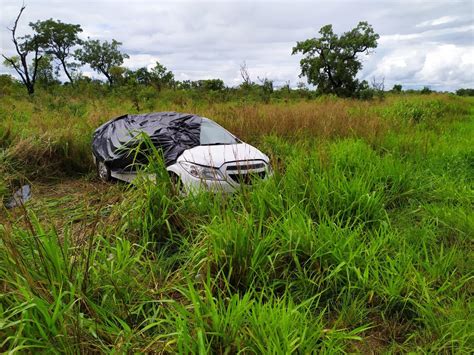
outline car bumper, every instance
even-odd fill
[[[205,180],[194,177],[187,174],[181,177],[185,192],[190,193],[204,191],[208,191],[216,193],[231,193],[237,190],[240,185],[236,184],[223,180]]]

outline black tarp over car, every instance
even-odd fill
[[[139,115],[124,115],[111,120],[96,129],[93,135],[92,148],[96,159],[103,161],[112,169],[124,169],[131,166],[136,161],[132,152],[142,141],[136,138],[144,133],[149,136],[153,145],[162,151],[166,166],[173,164],[183,151],[199,145],[202,117],[190,114],[171,112],[159,112]],[[140,155],[140,162],[144,162]]]

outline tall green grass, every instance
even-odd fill
[[[474,233],[472,144],[473,120],[466,103],[446,98],[447,108],[428,103],[439,98],[428,97],[427,103],[410,98],[402,99],[440,113],[426,114],[422,120],[407,119],[398,111],[412,108],[401,101],[385,102],[387,113],[376,119],[390,122],[390,129],[376,139],[369,135],[287,137],[270,130],[255,141],[274,161],[274,176],[227,197],[206,193],[183,196],[173,188],[158,156],[147,169],[159,177],[155,182],[143,178],[135,187],[120,185],[111,187],[119,197],[112,206],[96,206],[93,215],[78,205],[72,222],[66,215],[61,230],[38,218],[48,206],[31,203],[11,214],[2,211],[0,230],[0,347],[2,351],[86,352],[277,353],[346,352],[425,352],[468,353],[473,351],[472,282],[472,237]],[[18,165],[20,155],[8,155],[6,161]],[[84,228],[77,228],[78,213],[84,213]],[[24,174],[36,171],[16,165]],[[7,168],[2,173],[15,174],[15,169]],[[76,115],[88,115],[78,107]],[[14,142],[4,152],[11,154]],[[374,112],[384,108],[376,105]]]

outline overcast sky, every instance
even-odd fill
[[[81,25],[83,29],[82,37],[105,40],[116,39],[123,43],[122,50],[131,56],[124,64],[130,68],[151,66],[158,60],[174,73],[178,80],[192,79],[221,78],[231,87],[242,82],[238,66],[245,60],[253,81],[262,76],[273,79],[278,86],[289,80],[292,86],[306,79],[298,77],[300,55],[291,56],[291,50],[297,41],[315,37],[322,25],[333,24],[335,32],[340,33],[355,27],[359,21],[368,21],[380,35],[378,47],[374,53],[364,59],[364,68],[358,77],[371,81],[374,76],[378,82],[384,77],[386,88],[391,88],[393,84],[400,83],[406,88],[428,86],[436,90],[455,90],[461,87],[474,87],[474,1],[411,0],[407,1],[380,0],[366,1],[262,1],[146,1],[98,0],[94,1],[66,0],[25,0],[26,8],[18,29],[18,35],[28,33],[28,22],[50,18]],[[0,54],[13,55],[11,35],[6,27],[11,27],[23,0],[0,0]],[[12,72],[0,64],[0,73]],[[84,69],[84,74],[98,76]]]

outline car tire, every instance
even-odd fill
[[[98,159],[97,164],[97,173],[100,180],[104,182],[110,182],[111,180],[111,173],[110,168],[106,165],[104,161],[99,161]]]
[[[179,195],[184,195],[185,192],[183,183],[180,177],[176,173],[172,172],[170,172],[170,179],[172,186],[173,192]]]

